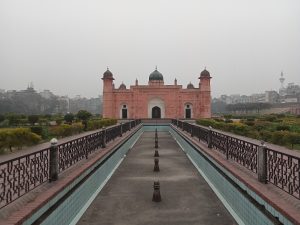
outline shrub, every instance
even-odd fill
[[[248,126],[254,126],[255,124],[255,122],[253,121],[245,121],[244,123]]]
[[[265,116],[260,120],[270,121],[268,122],[273,122],[278,118],[276,116],[272,115],[267,115]]]
[[[276,130],[279,131],[290,131],[290,126],[283,124],[279,125],[277,125]]]
[[[61,125],[63,121],[63,119],[62,118],[58,118],[55,120],[58,125]]]
[[[200,119],[195,122],[200,125],[209,127],[210,126],[214,128],[217,128],[218,125],[216,124],[219,123],[215,121],[210,119]]]
[[[75,123],[71,125],[67,124],[63,124],[49,128],[49,132],[51,136],[58,137],[66,137],[72,135],[77,134],[83,131],[83,125],[80,123]]]
[[[32,125],[33,125],[39,121],[39,115],[29,115],[28,118],[28,122]]]
[[[13,147],[16,147],[21,148],[26,145],[27,146],[34,144],[36,144],[41,140],[40,136],[36,134],[31,132],[30,129],[26,128],[10,128],[6,129],[0,129],[0,149],[10,149],[12,152]]]
[[[254,139],[260,139],[261,137],[260,138],[260,133],[258,131],[254,130],[251,131],[250,130],[247,136]]]
[[[224,115],[225,120],[229,120],[232,119],[232,115],[230,114],[226,114],[228,115]]]
[[[271,142],[272,140],[272,143],[280,145],[287,145],[288,143],[288,138],[289,132],[287,131],[275,131],[274,133],[273,131]]]
[[[268,129],[266,130],[270,130],[272,126],[272,123],[267,121],[256,121],[253,127],[254,129],[258,131],[264,130]]]
[[[214,118],[212,119],[218,122],[223,122],[225,120],[218,118]]]
[[[118,122],[117,121],[116,119],[99,119],[101,120],[97,119],[99,120],[92,120],[88,121],[87,125],[87,129],[90,130],[101,129],[103,127],[112,126],[110,125],[114,125]]]
[[[228,131],[235,133],[235,134],[247,136],[247,135],[249,131],[249,130],[248,126],[240,123],[231,123],[233,124],[228,124],[228,129],[229,129]]]
[[[265,130],[263,130],[259,132],[259,139],[261,139],[265,141],[270,142],[272,138],[272,132]]]
[[[84,128],[85,127],[81,124],[83,123],[73,123],[72,126],[73,134],[77,134],[82,132]]]
[[[293,149],[294,145],[299,144],[300,144],[300,134],[298,133],[293,132],[289,132],[284,138],[285,138],[285,143],[290,144]]]
[[[48,127],[38,126],[33,126],[29,128],[32,130],[30,131],[40,136],[44,139],[46,139],[48,136]]]
[[[279,114],[278,113],[277,118],[283,118],[287,116],[284,114]]]
[[[43,127],[41,126],[33,126],[29,128],[32,130],[30,131],[38,135],[42,136],[43,132]]]

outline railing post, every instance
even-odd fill
[[[212,148],[212,128],[210,125],[208,132],[208,148]]]
[[[267,154],[266,145],[265,147],[264,142],[261,142],[261,144],[258,148],[258,178],[259,182],[263,183],[267,183]]]
[[[106,146],[106,129],[107,128],[103,127],[103,131],[102,140],[102,148],[105,148]]]
[[[226,136],[226,158],[228,161],[229,157],[229,136]]]
[[[194,136],[193,131],[193,127],[195,126],[191,124],[191,137],[193,137]]]
[[[88,158],[88,156],[89,150],[87,146],[85,150],[85,156],[87,160]],[[88,141],[87,139],[89,138],[85,137],[84,140],[85,138],[85,145],[88,146],[89,139]]]
[[[123,129],[123,125],[121,121],[120,126],[120,137],[122,137]]]
[[[129,121],[129,132],[131,129],[131,121]]]
[[[155,134],[155,148],[158,148],[158,138],[157,129],[156,127]]]
[[[51,146],[50,149],[50,157],[49,161],[50,166],[49,171],[49,182],[56,181],[58,178],[58,153],[57,142],[58,142],[56,138],[52,138],[50,142]]]

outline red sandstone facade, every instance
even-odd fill
[[[192,118],[211,118],[211,103],[210,74],[206,69],[201,72],[199,85],[196,89],[191,83],[185,88],[178,84],[176,78],[173,85],[165,85],[164,83],[162,74],[156,70],[150,74],[148,85],[139,85],[136,79],[135,85],[131,85],[129,89],[122,83],[118,89],[115,88],[113,82],[113,75],[108,69],[103,75],[103,117],[108,118],[125,119],[130,118],[134,119],[139,118]]]

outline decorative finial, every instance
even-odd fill
[[[156,71],[157,69],[157,64],[156,66]]]
[[[109,67],[107,65],[107,70],[109,70]]]
[[[205,69],[206,71],[206,67],[205,65]]]

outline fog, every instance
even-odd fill
[[[146,84],[150,73],[157,67],[164,76],[165,84],[173,84],[175,78],[185,87],[190,81],[197,86],[200,72],[206,67],[212,77],[212,96],[216,97],[222,94],[247,94],[263,92],[267,90],[276,90],[280,87],[279,78],[282,70],[287,82],[300,83],[300,0],[294,0],[185,0],[154,0],[150,1],[132,0],[102,0],[53,0],[49,1],[37,0],[0,0],[0,89],[25,89],[31,81],[37,90],[49,89],[59,95],[94,97],[102,94],[102,75],[108,66],[114,75],[116,88],[123,82],[128,86],[133,85],[136,77],[140,84]]]

